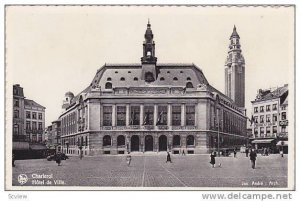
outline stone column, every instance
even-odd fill
[[[167,117],[168,115],[167,124],[169,126],[171,126],[171,116],[172,118],[171,109],[171,104],[168,104],[168,109],[167,114],[168,112]]]
[[[153,125],[156,126],[158,115],[158,106],[156,103],[154,106],[154,110],[153,121]]]
[[[185,109],[185,105],[183,102],[181,105],[181,126],[185,126],[186,125],[185,120],[186,120],[185,115],[186,117],[185,113],[186,107]]]
[[[158,136],[156,133],[153,137],[154,137],[154,147],[153,151],[156,152],[154,151],[158,152],[159,151],[159,147]]]
[[[126,104],[126,126],[129,126],[130,122],[130,105],[128,104]]]
[[[144,125],[143,124],[144,118],[144,106],[142,103],[140,106],[140,126]]]
[[[112,126],[116,126],[116,105],[114,105],[116,104],[112,105]]]

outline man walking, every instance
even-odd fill
[[[167,157],[166,164],[168,162],[172,163],[170,154],[171,153],[167,152]]]
[[[249,151],[248,147],[247,149],[246,147],[245,154],[246,152],[246,157],[248,157]]]
[[[252,168],[255,169],[255,163],[257,155],[255,150],[253,149],[251,149],[250,155],[251,165],[252,163]]]

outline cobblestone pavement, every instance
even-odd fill
[[[257,156],[257,169],[252,169],[249,158],[246,158],[244,154],[238,154],[238,158],[228,157],[224,157],[216,158],[216,164],[221,163],[221,167],[212,168],[209,163],[210,159],[209,155],[188,155],[186,156],[172,155],[172,163],[166,163],[166,154],[161,154],[149,155],[132,155],[132,161],[129,168],[126,163],[126,156],[111,156],[85,157],[81,160],[77,157],[71,157],[67,161],[62,161],[62,165],[58,166],[54,161],[47,161],[46,159],[24,160],[20,160],[16,161],[16,167],[13,168],[13,185],[21,185],[18,181],[19,174],[27,174],[28,180],[23,186],[45,186],[49,185],[66,186],[92,186],[115,187],[249,187],[257,187],[272,188],[287,187],[287,156],[282,159],[279,155],[263,156]],[[43,174],[54,178],[32,178]]]

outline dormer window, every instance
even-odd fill
[[[109,77],[108,76],[107,81],[111,81],[111,77]]]
[[[170,73],[170,71],[167,71],[167,73]]]
[[[173,78],[174,81],[178,81],[178,78],[176,77]]]
[[[119,71],[115,71],[116,75],[118,72]]]
[[[189,77],[187,77],[188,82],[190,80],[192,79]]]
[[[105,84],[105,89],[112,89],[112,83],[108,82]]]
[[[126,78],[122,77],[121,76],[120,81],[125,81],[125,79]]]
[[[138,81],[138,78],[136,77],[134,77],[134,81]]]
[[[162,78],[161,76],[160,81],[164,81],[165,80],[163,76]]]
[[[193,84],[191,82],[187,82],[186,84],[186,88],[193,88]]]
[[[180,73],[183,73],[183,71],[180,71]]]
[[[128,71],[128,73],[131,73],[131,71]]]
[[[153,74],[154,73],[148,72],[145,74],[145,81],[148,82],[153,82],[155,80]]]

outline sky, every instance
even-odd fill
[[[193,63],[201,68],[209,83],[224,93],[225,82],[224,67],[230,38],[234,24],[240,37],[242,53],[245,59],[246,93],[245,101],[247,110],[247,117],[251,116],[251,101],[255,99],[258,89],[265,89],[282,86],[288,82],[290,90],[294,83],[294,7],[187,7],[167,6],[163,7],[127,6],[19,6],[7,6],[6,11],[6,75],[7,91],[12,91],[12,84],[20,84],[24,89],[25,96],[46,107],[46,126],[58,118],[61,113],[62,101],[66,92],[71,91],[76,95],[90,84],[97,70],[106,63],[139,63],[142,55],[142,45],[148,19],[150,20],[156,46],[156,55],[159,63]]]

